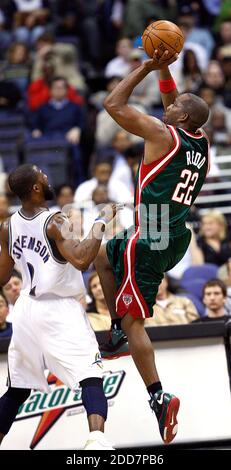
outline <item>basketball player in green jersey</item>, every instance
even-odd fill
[[[165,443],[172,442],[177,431],[177,414],[180,402],[176,396],[164,392],[156,369],[153,348],[144,326],[144,319],[152,315],[156,294],[164,273],[174,267],[184,255],[190,243],[191,233],[185,226],[187,215],[203,184],[209,167],[207,138],[201,128],[208,118],[209,112],[207,104],[200,98],[189,93],[180,95],[167,66],[177,59],[177,55],[169,60],[167,50],[159,61],[156,50],[153,60],[146,61],[138,68],[121,81],[106,99],[104,104],[107,111],[119,125],[127,131],[144,138],[145,144],[144,156],[139,168],[135,191],[135,225],[123,233],[123,238],[115,237],[102,247],[95,263],[112,317],[112,339],[107,352],[118,353],[121,345],[121,327],[127,336],[131,355],[150,395],[150,406],[157,416],[161,437]],[[142,114],[128,104],[128,100],[134,88],[150,71],[160,69],[160,91],[165,110],[163,122],[152,116]],[[116,334],[119,339],[116,345]]]

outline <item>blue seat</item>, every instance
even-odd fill
[[[19,115],[11,116],[4,116],[0,115],[0,129],[24,129],[25,125],[25,121],[23,117],[24,116]]]
[[[185,270],[182,277],[182,282],[186,281],[198,279],[204,279],[205,282],[211,279],[213,279],[217,277],[218,266],[214,264],[206,263],[202,265],[200,265],[192,266]]]
[[[180,287],[184,289],[187,293],[194,295],[199,301],[202,301],[202,297],[203,287],[206,281],[204,279],[198,278],[200,279],[193,279],[185,280],[181,280]]]
[[[18,144],[22,144],[24,139],[24,129],[11,128],[13,129],[8,128],[4,129],[0,127],[0,142],[2,143],[6,142],[6,143],[10,142],[10,143],[14,142]]]

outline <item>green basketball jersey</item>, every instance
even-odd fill
[[[174,140],[174,144],[171,150],[165,155],[158,160],[150,164],[146,164],[142,161],[138,172],[135,191],[135,225],[140,225],[148,230],[150,238],[158,231],[168,230],[168,224],[170,232],[180,226],[184,226],[190,208],[200,191],[206,177],[209,167],[208,144],[207,140],[202,133],[194,134],[179,128],[168,126],[172,134]]]

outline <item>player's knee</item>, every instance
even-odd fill
[[[142,319],[134,319],[131,315],[127,314],[125,317],[123,317],[121,324],[123,331],[128,335],[132,333],[133,332],[138,331],[136,332],[143,330],[144,328],[144,320]]]
[[[108,409],[107,400],[103,388],[103,379],[93,377],[93,378],[84,379],[80,384],[82,388],[82,401],[85,408],[88,416],[95,414],[102,416],[106,422]]]

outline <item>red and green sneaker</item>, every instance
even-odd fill
[[[175,437],[177,433],[178,427],[177,415],[179,408],[180,404],[180,400],[172,394],[166,393],[161,390],[152,396],[149,402],[151,408],[155,413],[158,421],[160,433],[163,440],[165,444],[169,444]]]
[[[130,354],[129,349],[127,336],[126,335],[122,330],[118,329],[113,329],[110,331],[110,335],[108,343],[101,344],[100,347],[101,357],[104,359],[115,359],[122,356],[128,355]]]

